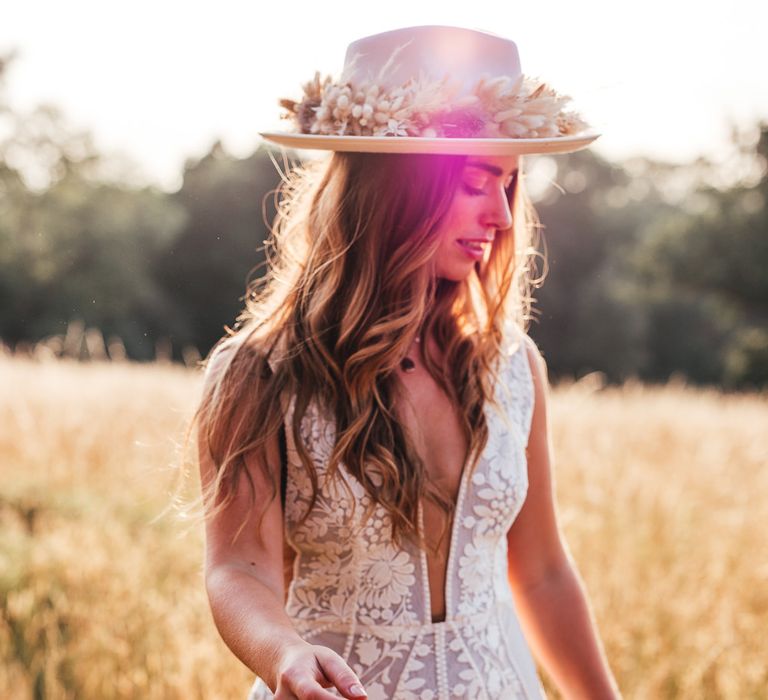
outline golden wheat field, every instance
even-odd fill
[[[208,611],[201,574],[202,530],[171,512],[162,515],[173,491],[183,431],[198,396],[201,381],[197,372],[168,365],[44,362],[0,356],[0,698],[244,699],[252,677],[219,640]],[[725,395],[678,385],[655,389],[634,384],[604,389],[589,380],[553,388],[550,418],[561,524],[586,586],[606,651],[625,698],[768,698],[768,395]],[[542,669],[542,677],[550,697],[559,697]]]

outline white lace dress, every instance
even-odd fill
[[[355,477],[343,472],[357,502],[354,514],[347,491],[336,482],[323,483],[324,467],[332,449],[334,422],[321,415],[313,402],[302,422],[302,435],[317,468],[321,489],[314,509],[303,525],[297,525],[308,504],[311,493],[310,483],[300,470],[291,431],[287,429],[288,469],[284,533],[297,555],[285,610],[304,640],[332,648],[343,657],[360,678],[371,700],[503,700],[545,698],[530,651],[520,627],[507,578],[507,534],[526,497],[528,482],[525,449],[533,410],[533,383],[524,343],[516,343],[501,360],[500,413],[490,402],[485,405],[490,439],[471,479],[466,469],[460,484],[446,573],[446,620],[432,623],[426,556],[414,545],[397,549],[386,536],[388,518],[380,506],[363,527],[360,519],[370,499]],[[268,700],[274,697],[266,685],[257,678],[248,700]],[[292,423],[293,399],[286,410],[286,427]]]

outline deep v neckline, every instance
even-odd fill
[[[447,548],[447,555],[443,579],[443,593],[444,615],[442,619],[435,620],[432,611],[433,592],[430,585],[427,553],[424,549],[420,548],[422,583],[425,599],[425,623],[442,624],[449,622],[453,617],[450,603],[452,595],[452,573],[456,551],[456,543],[458,536],[458,529],[460,522],[460,512],[463,506],[466,490],[466,483],[469,477],[468,468],[469,459],[467,459],[462,467],[458,490],[449,532],[449,538]],[[418,505],[418,535],[421,542],[425,542],[424,517],[423,503],[420,498]]]
[[[453,604],[454,592],[454,572],[457,565],[456,558],[461,555],[457,550],[460,530],[463,520],[462,511],[470,490],[469,480],[482,468],[487,458],[488,451],[497,438],[497,425],[492,415],[491,404],[487,400],[483,407],[483,411],[488,432],[486,444],[477,457],[474,469],[470,475],[469,463],[473,460],[468,448],[461,470],[458,489],[449,531],[449,537],[442,589],[444,608],[444,615],[442,619],[434,620],[432,614],[432,606],[433,592],[430,586],[427,553],[422,547],[419,551],[422,575],[422,584],[425,600],[424,624],[441,625],[449,623],[454,619],[455,613]],[[424,512],[423,503],[420,498],[417,509],[418,536],[424,541]]]
[[[471,441],[463,446],[464,456],[458,476],[458,483],[451,481],[448,493],[453,503],[453,511],[444,535],[440,539],[436,548],[427,542],[425,519],[426,515],[425,498],[420,498],[417,505],[417,536],[421,545],[418,552],[421,574],[420,586],[423,591],[424,602],[423,623],[428,624],[439,624],[450,621],[455,614],[453,603],[454,574],[461,551],[457,550],[463,510],[469,488],[470,471],[469,466],[472,462]],[[430,443],[422,427],[423,413],[419,411],[419,403],[412,400],[406,389],[404,399],[410,403],[408,410],[414,427],[418,434],[419,457],[424,461],[424,455],[429,456],[430,447],[440,440],[439,434]],[[461,422],[457,408],[438,386],[457,422]],[[491,422],[487,402],[484,411],[489,431],[487,447],[493,439]],[[409,435],[413,433],[410,424],[400,412],[400,419]],[[427,473],[437,484],[441,475],[438,468]],[[485,448],[477,460],[476,471],[485,455]],[[436,599],[441,605],[438,611],[432,612]],[[449,539],[445,545],[445,535]]]

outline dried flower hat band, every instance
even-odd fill
[[[402,152],[459,152],[508,153],[567,152],[582,149],[599,136],[578,113],[565,108],[572,98],[558,93],[544,82],[527,77],[521,72],[516,43],[491,33],[455,27],[421,26],[390,31],[361,39],[349,45],[340,79],[318,73],[304,85],[301,99],[281,98],[278,103],[285,110],[281,117],[290,121],[293,131],[261,133],[268,140],[301,148]]]
[[[428,138],[541,138],[578,134],[590,127],[576,112],[566,112],[563,108],[572,98],[557,93],[545,84],[522,76],[514,81],[509,76],[481,77],[467,95],[459,95],[459,85],[451,84],[449,76],[433,81],[420,77],[392,90],[387,90],[372,82],[365,82],[356,86],[349,83],[333,82],[329,75],[322,82],[318,71],[313,80],[303,85],[304,95],[301,101],[282,99],[278,103],[288,111],[282,117],[293,121],[299,132],[307,134],[370,136],[418,136]]]

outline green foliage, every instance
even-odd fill
[[[765,167],[768,138],[768,124],[764,124],[755,151],[741,153],[762,174],[758,182],[719,189],[703,182],[703,163],[673,167],[645,160],[626,164],[639,173],[630,179],[628,171],[603,162],[591,152],[580,152],[557,161],[567,179],[574,172],[583,173],[589,185],[581,193],[545,198],[537,207],[541,215],[550,270],[539,296],[539,315],[530,332],[540,344],[554,375],[579,376],[599,369],[612,382],[634,376],[647,381],[665,381],[673,374],[684,375],[692,383],[717,384],[733,389],[765,387],[768,326],[768,180]],[[670,201],[669,192],[675,180],[685,176],[694,183],[682,201]]]
[[[242,307],[247,280],[253,269],[263,270],[264,256],[262,247],[269,233],[261,210],[266,193],[276,187],[277,176],[265,152],[258,152],[246,159],[239,160],[227,155],[219,144],[215,144],[209,153],[197,163],[189,163],[185,171],[182,188],[170,198],[187,213],[186,222],[169,248],[156,258],[154,269],[162,289],[178,311],[183,324],[173,338],[175,346],[193,345],[207,351],[223,333],[225,324],[231,326]]]
[[[631,187],[631,180],[623,169],[611,165],[590,152],[578,152],[557,162],[565,178],[579,172],[588,186],[580,192],[548,196],[536,205],[544,227],[543,236],[548,268],[543,287],[537,293],[537,315],[530,332],[542,349],[554,378],[563,375],[579,376],[594,371],[602,371],[609,381],[618,381],[640,372],[644,359],[645,309],[634,302],[625,255],[634,246],[638,223],[644,217],[638,203],[630,201],[619,207],[608,203],[606,193]]]

